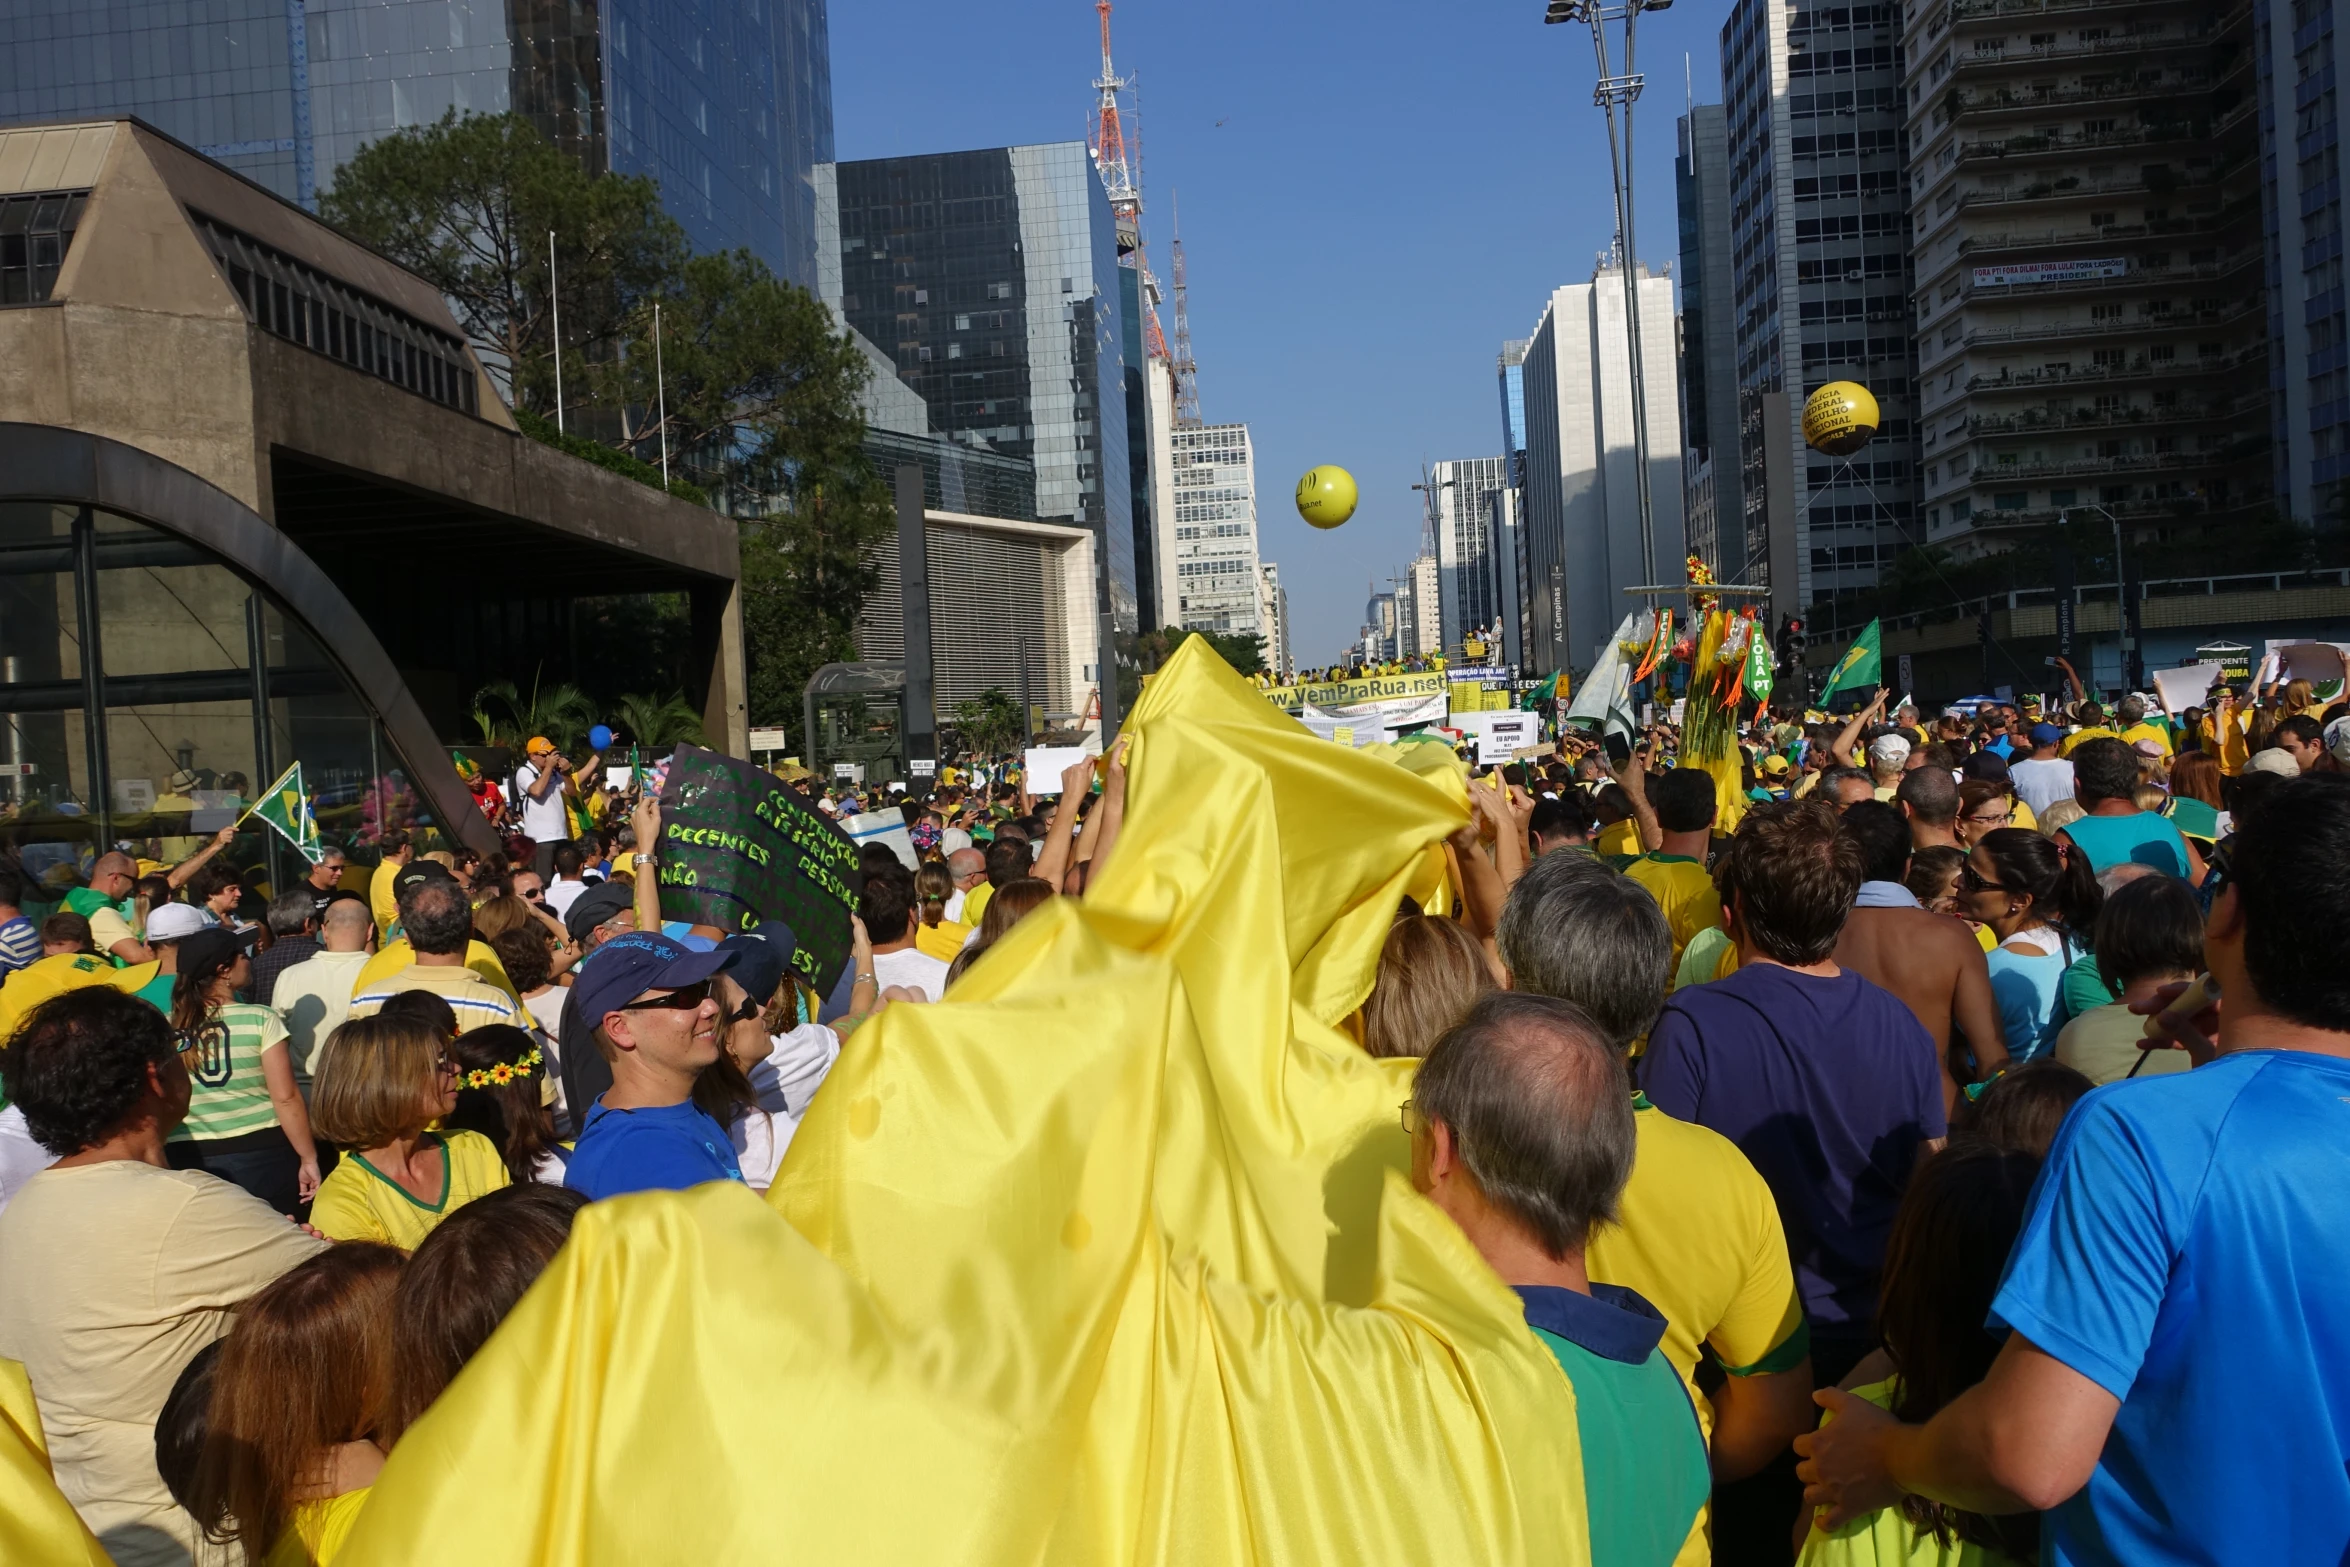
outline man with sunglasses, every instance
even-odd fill
[[[642,1190],[682,1189],[716,1180],[742,1180],[741,1170],[725,1129],[691,1102],[694,1081],[720,1052],[720,1007],[711,980],[738,960],[734,951],[695,952],[658,933],[631,931],[605,942],[582,963],[572,996],[613,1081],[587,1110],[564,1183],[594,1200]]]

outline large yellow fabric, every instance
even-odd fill
[[[1441,787],[1313,738],[1191,639],[1150,685],[1132,717],[1128,812],[1119,844],[1083,900],[1054,900],[1014,927],[939,1006],[891,1006],[853,1036],[802,1124],[766,1203],[728,1184],[591,1206],[547,1275],[389,1459],[341,1567],[448,1560],[569,1564],[852,1560],[884,1564],[1586,1563],[1590,1554],[1573,1391],[1505,1288],[1447,1219],[1408,1190],[1398,1115],[1411,1064],[1369,1059],[1334,1026],[1363,1002],[1397,902],[1441,873],[1440,842],[1466,815]]]
[[[71,990],[94,984],[107,984],[133,994],[157,977],[160,963],[152,962],[116,969],[105,957],[86,953],[47,956],[9,974],[0,986],[0,1041],[12,1034],[21,1019],[42,1002]]]
[[[15,1567],[112,1567],[110,1558],[56,1484],[32,1389],[21,1362],[0,1358],[0,1561]]]

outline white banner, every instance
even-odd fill
[[[2127,258],[2103,258],[2017,263],[1972,268],[1973,283],[1977,287],[2076,282],[2125,276],[2129,269]]]

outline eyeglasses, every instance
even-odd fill
[[[2012,811],[2002,811],[1994,815],[1968,815],[1964,819],[1971,824],[1984,827],[1999,828],[2009,826],[2013,819]]]
[[[2016,889],[2009,886],[1989,881],[1976,872],[1971,863],[1961,865],[1958,880],[1960,890],[1971,893],[1986,891],[2013,893]]]
[[[1405,1100],[1399,1107],[1399,1118],[1402,1129],[1408,1135],[1416,1135],[1426,1126],[1426,1118],[1413,1100]]]
[[[444,1055],[436,1060],[436,1070],[438,1074],[446,1076],[457,1076],[461,1070],[460,1064],[451,1057]]]
[[[691,1010],[697,1008],[710,997],[711,985],[707,979],[674,990],[663,996],[641,998],[626,1004],[618,1010]]]

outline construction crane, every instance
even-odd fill
[[[1143,306],[1146,353],[1165,360],[1169,352],[1157,318],[1158,285],[1148,268],[1141,231],[1142,198],[1137,172],[1140,161],[1139,108],[1132,148],[1121,118],[1119,93],[1132,91],[1132,81],[1117,76],[1112,61],[1110,30],[1111,0],[1096,0],[1101,42],[1101,75],[1093,83],[1098,98],[1087,141],[1113,215],[1119,264],[1138,271]]]

